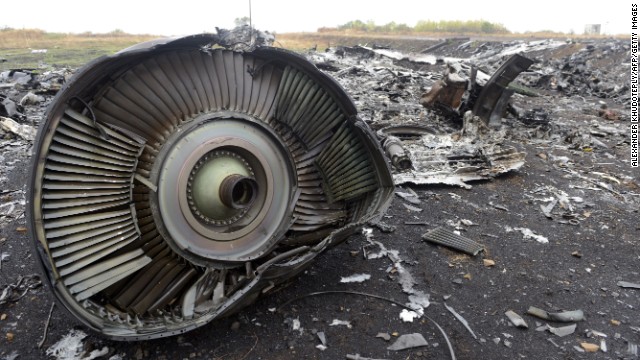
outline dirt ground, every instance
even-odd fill
[[[533,70],[518,77],[520,84],[534,90],[539,96],[513,95],[511,102],[520,114],[542,113],[544,119],[532,125],[525,116],[506,115],[501,124],[505,143],[526,153],[525,164],[519,169],[486,181],[470,182],[471,188],[441,185],[398,185],[398,192],[416,191],[420,202],[408,207],[402,198],[396,196],[381,225],[373,226],[327,252],[289,286],[230,317],[182,335],[164,339],[130,343],[110,341],[86,329],[57,304],[49,316],[54,299],[48,288],[29,275],[38,274],[24,217],[24,180],[28,175],[30,144],[7,132],[2,135],[2,204],[14,204],[11,212],[3,205],[0,232],[0,284],[3,290],[18,284],[22,298],[0,305],[0,359],[48,359],[47,350],[75,329],[87,334],[79,343],[85,350],[84,360],[96,349],[100,359],[336,359],[392,359],[450,359],[449,340],[456,359],[638,359],[637,345],[640,341],[640,289],[619,286],[621,281],[640,284],[640,171],[630,167],[628,76],[628,44],[613,39],[563,44],[552,49],[532,50],[524,53],[536,61]],[[459,122],[422,108],[418,98],[447,66],[413,61],[384,59],[377,55],[344,60],[311,54],[312,61],[337,67],[328,71],[351,93],[365,120],[376,130],[391,124],[408,122],[447,129],[452,135],[460,129]],[[487,60],[510,45],[493,42],[474,42],[464,48],[462,39],[433,52],[438,56],[475,58],[481,69],[491,73],[505,58]],[[486,250],[474,256],[423,241],[422,235],[441,226],[482,244]],[[402,284],[407,273],[412,277],[412,288],[429,295],[430,303],[423,316],[406,323],[400,317],[402,308],[388,301],[406,304],[409,296]],[[531,305],[552,312],[583,310],[584,321],[560,323],[525,314]],[[422,333],[428,345],[399,351],[388,349],[401,335]],[[51,96],[46,96],[43,103],[25,107],[22,123],[37,122]],[[576,324],[575,332],[562,337],[544,329],[545,323],[555,328]],[[529,328],[515,327],[504,314],[510,310],[522,316]],[[392,82],[376,75],[376,66],[398,71]],[[356,274],[370,275],[364,282],[342,283],[340,279]],[[469,324],[467,329],[446,306],[455,310]],[[587,344],[599,345],[600,349],[589,353]],[[48,322],[47,339],[38,347]],[[397,258],[384,253],[397,249]],[[2,89],[9,98],[19,95]],[[557,202],[546,214],[543,208]]]

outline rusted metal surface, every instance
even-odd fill
[[[354,105],[339,85],[297,54],[280,49],[251,46],[235,52],[215,35],[203,34],[184,38],[160,40],[134,46],[117,54],[95,60],[80,71],[55,98],[38,133],[34,152],[28,209],[33,238],[45,275],[60,303],[87,326],[114,339],[139,340],[179,334],[236,311],[300,272],[321,252],[357,231],[364,223],[379,218],[389,204],[393,190],[393,182],[379,142],[358,116]]]

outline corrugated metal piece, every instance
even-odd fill
[[[444,228],[439,227],[426,233],[422,236],[424,240],[441,245],[443,245],[466,253],[472,255],[477,255],[480,251],[484,250],[484,246],[472,240],[460,235],[454,233]]]

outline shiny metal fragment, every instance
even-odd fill
[[[585,321],[584,312],[581,310],[568,311],[556,313],[550,313],[544,310],[540,309],[536,307],[530,306],[528,310],[527,309],[527,314],[546,320],[550,321],[565,322]]]
[[[421,333],[413,333],[411,334],[406,334],[402,335],[391,345],[387,347],[388,350],[397,351],[415,348],[419,347],[428,346],[428,343]]]
[[[444,305],[447,310],[459,321],[460,321],[473,337],[475,339],[477,339],[477,335],[474,332],[469,325],[468,321],[458,313],[451,307],[445,302]]]
[[[547,324],[537,328],[536,331],[548,331],[553,334],[559,337],[564,337],[572,334],[576,332],[575,331],[577,326],[578,325],[574,324],[562,327],[553,327]]]
[[[528,325],[524,319],[519,315],[510,309],[509,311],[505,312],[505,316],[507,316],[507,317],[514,326],[522,328],[528,328]]]
[[[241,309],[301,272],[323,251],[359,231],[363,224],[379,218],[391,200],[393,184],[383,152],[373,133],[358,116],[354,104],[339,85],[300,56],[285,50],[259,46],[234,51],[226,36],[205,34],[173,39],[162,39],[138,45],[87,64],[57,95],[47,113],[36,140],[28,201],[28,214],[37,253],[49,283],[61,304],[91,329],[118,340],[139,340],[179,334]]]
[[[625,281],[619,281],[617,284],[619,287],[626,288],[640,289],[640,283],[633,283]]]
[[[427,241],[440,245],[446,246],[466,253],[474,256],[478,254],[479,252],[484,250],[484,246],[470,239],[452,232],[442,227],[439,227],[423,234],[422,238]]]

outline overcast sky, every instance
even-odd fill
[[[626,34],[631,32],[631,0],[613,0],[597,2],[552,0],[542,0],[511,2],[492,0],[399,0],[369,1],[331,0],[310,1],[298,0],[252,0],[252,22],[258,29],[279,32],[313,31],[322,26],[332,27],[354,20],[366,21],[371,20],[380,25],[393,21],[414,26],[418,20],[485,20],[502,24],[512,31],[517,32],[547,30],[582,33],[586,24],[601,24],[605,34]],[[207,1],[186,0],[172,1],[114,0],[99,1],[75,0],[30,0],[24,3],[14,0],[2,5],[0,27],[23,28],[37,28],[52,32],[68,32],[79,33],[87,31],[98,33],[120,29],[130,33],[162,35],[181,35],[214,31],[216,27],[233,27],[234,19],[249,16],[249,0]]]

